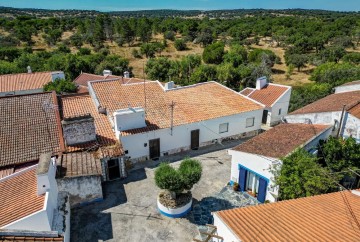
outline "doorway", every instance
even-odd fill
[[[160,156],[160,140],[159,138],[157,139],[149,140],[149,149],[150,159],[158,159]]]
[[[268,111],[269,110],[264,110],[263,113],[262,120],[262,124],[266,124],[267,123]]]
[[[199,134],[200,130],[198,129],[196,130],[192,130],[191,133],[191,149],[193,150],[197,150],[199,147]]]
[[[108,175],[108,179],[111,180],[118,179],[120,178],[120,174],[119,161],[118,159],[111,159],[107,161]]]

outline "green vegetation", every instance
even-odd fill
[[[45,84],[43,88],[45,92],[46,91],[57,91],[55,92],[59,94],[66,93],[75,93],[77,89],[75,83],[70,80],[58,79],[55,80],[55,81]]]
[[[312,155],[303,149],[299,149],[290,155],[282,159],[283,164],[274,166],[272,170],[275,176],[275,182],[280,188],[280,199],[284,200],[309,196],[331,192],[339,189],[339,184],[346,188],[355,189],[360,187],[360,177],[356,174],[360,169],[360,144],[356,143],[355,139],[351,138],[344,139],[340,138],[329,137],[327,141],[320,141],[317,156]]]
[[[202,170],[201,163],[195,159],[185,158],[181,163],[179,169],[176,170],[167,163],[161,163],[159,167],[155,170],[155,181],[157,186],[161,189],[165,189],[175,193],[179,194],[186,190],[188,191],[192,189],[193,185],[197,183],[201,179]]]

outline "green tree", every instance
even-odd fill
[[[212,64],[219,64],[223,61],[224,51],[224,43],[220,42],[217,42],[210,45],[206,46],[203,52],[203,59],[205,63]]]
[[[214,81],[216,78],[216,70],[215,66],[211,65],[201,65],[196,68],[195,69],[190,78],[191,82],[193,83],[197,83],[210,81]]]
[[[74,82],[73,82],[69,80],[60,79],[56,79],[55,81],[45,84],[43,88],[45,92],[46,91],[57,91],[55,92],[59,94],[64,93],[72,93],[76,92],[77,88]]]
[[[187,191],[191,190],[194,185],[200,180],[202,172],[202,167],[200,162],[194,159],[186,158],[181,163],[179,169],[176,170],[167,163],[161,163],[159,167],[155,171],[155,182],[157,186],[161,189],[165,189],[173,192],[179,194],[184,191],[187,190]]]
[[[306,67],[307,61],[308,63],[308,59],[307,55],[303,54],[294,54],[287,57],[286,65],[292,65],[298,68],[298,72],[302,71],[301,70],[301,68]]]
[[[349,53],[344,56],[343,56],[342,60],[346,62],[348,62],[359,65],[360,63],[360,53],[356,52],[351,52],[353,53]]]
[[[151,43],[143,43],[140,48],[140,50],[141,54],[146,56],[146,58],[154,58],[155,56],[156,51],[157,53],[157,46],[155,44]]]
[[[330,47],[325,49],[320,52],[320,56],[323,60],[324,61],[330,62],[334,62],[338,63],[340,60],[346,53],[345,49],[342,47],[336,46],[334,47]]]
[[[100,74],[106,69],[111,70],[114,75],[123,75],[124,72],[127,71],[132,75],[132,68],[133,67],[129,66],[129,60],[116,55],[107,55],[104,60],[98,65],[97,66],[95,70],[95,73]]]
[[[149,79],[155,80],[164,81],[168,80],[169,76],[169,71],[171,67],[171,62],[168,58],[162,57],[158,57],[160,58],[152,58],[148,60],[146,64],[145,71]]]
[[[306,197],[335,191],[337,186],[336,183],[337,178],[330,174],[328,169],[322,167],[317,162],[317,158],[303,149],[299,149],[288,156],[282,159],[282,164],[273,166],[272,171],[275,176],[275,182],[279,187],[279,196],[280,200],[285,200]]]
[[[175,46],[176,50],[181,51],[186,50],[186,42],[182,39],[176,39],[174,43],[174,48]]]
[[[349,63],[337,63],[329,62],[331,63],[326,63],[319,66],[313,71],[311,75],[310,80],[318,82],[322,82],[331,84],[334,87],[338,85],[340,85],[346,82],[360,79],[360,67],[356,65]]]

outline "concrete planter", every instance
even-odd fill
[[[183,206],[178,208],[172,209],[173,208],[168,208],[161,204],[158,197],[157,201],[157,205],[159,210],[162,215],[172,218],[180,218],[186,216],[187,214],[191,209],[192,204],[192,200],[191,198],[190,202]]]

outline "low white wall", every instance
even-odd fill
[[[223,240],[215,238],[212,238],[212,241],[215,242],[240,242],[241,240],[236,237],[233,233],[226,225],[218,216],[216,213],[213,213],[214,221],[214,226],[218,227],[217,228],[217,233],[215,233],[223,238]]]
[[[271,193],[278,195],[278,190],[276,187],[274,182],[272,181],[274,176],[270,171],[271,166],[272,162],[281,162],[277,159],[248,153],[232,150],[229,150],[229,154],[232,156],[231,165],[231,175],[230,179],[231,181],[239,183],[239,164],[256,173],[268,179],[269,179],[266,196],[265,200],[268,200],[275,203],[276,198]]]
[[[336,119],[339,123],[340,121],[341,115],[341,111],[337,111],[335,112],[326,112],[318,113],[298,114],[290,114],[285,116],[286,121],[289,123],[308,123],[307,120],[311,120],[312,124],[325,124],[334,125]]]
[[[192,205],[192,198],[189,203],[182,207],[173,209],[165,207],[165,206],[160,203],[159,198],[157,200],[157,204],[158,208],[162,214],[169,217],[176,218],[183,217],[189,212]]]
[[[341,93],[345,92],[356,91],[360,90],[360,84],[356,84],[358,85],[353,85],[339,86],[335,88],[335,93]]]
[[[71,207],[92,202],[99,201],[103,199],[102,187],[101,182],[101,175],[92,175],[86,176],[66,177],[61,179],[57,179],[58,187],[60,192],[68,192],[70,197],[70,203]]]
[[[200,146],[208,145],[211,144],[212,140],[225,138],[259,130],[261,126],[262,109],[250,112],[208,120],[201,122],[178,126],[175,126],[171,135],[170,128],[166,129],[161,129],[145,133],[126,136],[120,136],[124,150],[128,151],[127,156],[130,156],[132,160],[139,158],[148,158],[149,154],[149,140],[160,138],[160,150],[161,156],[168,151],[168,154],[177,153],[189,149],[191,142],[191,131],[198,129],[200,130]],[[219,134],[219,125],[223,123],[229,123],[228,132]],[[246,118],[255,117],[254,126],[252,127],[246,127]]]

